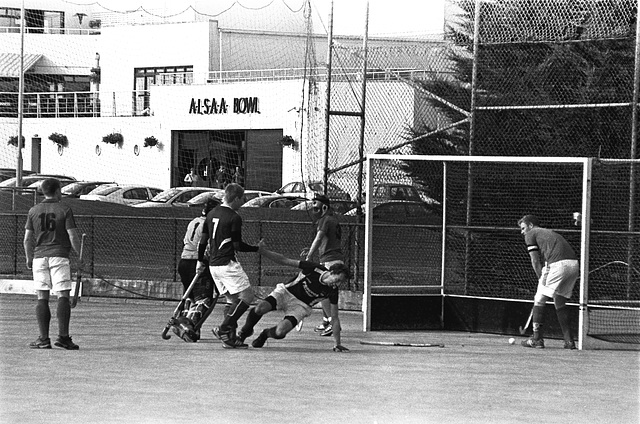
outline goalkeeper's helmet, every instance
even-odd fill
[[[209,199],[205,204],[202,212],[203,216],[205,216],[214,208],[218,205],[218,204],[219,203],[212,199]]]

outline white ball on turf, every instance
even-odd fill
[[[516,339],[512,337],[511,339],[510,337],[508,341],[509,343],[511,345],[515,344],[516,340]]]

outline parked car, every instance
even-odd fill
[[[388,202],[382,203],[373,207],[373,215],[374,223],[388,223],[399,224],[422,225],[438,225],[442,223],[442,217],[437,207],[434,207],[424,202],[420,201],[395,200]],[[353,216],[357,215],[355,207],[344,215]],[[362,205],[363,215],[366,210],[366,205]]]
[[[331,207],[335,213],[340,214],[344,214],[356,207],[356,203],[352,201],[336,200],[331,200]],[[293,207],[292,210],[297,211],[311,211],[313,207],[313,201],[307,200]]]
[[[162,191],[161,189],[140,185],[124,185],[106,184],[98,187],[88,194],[79,196],[81,200],[86,200],[108,202],[130,205],[149,200]]]
[[[290,209],[295,206],[308,200],[307,198],[294,195],[282,195],[278,194],[276,195],[272,195],[257,197],[248,201],[242,205],[242,208],[273,208]]]
[[[257,190],[245,190],[244,193],[245,202],[255,198],[269,195],[273,194],[273,193],[265,191]]]
[[[186,202],[186,206],[190,207],[194,207],[203,208],[207,201],[212,200],[217,203],[216,206],[222,203],[224,195],[224,190],[216,189],[211,191],[206,191],[195,196]]]
[[[143,208],[148,207],[168,207],[177,206],[186,207],[188,206],[187,202],[196,196],[202,193],[214,191],[220,192],[222,190],[218,189],[204,187],[174,187],[159,193],[151,199],[147,201],[133,205],[135,207],[139,207]]]
[[[73,177],[63,175],[45,174],[30,174],[32,175],[22,176],[21,183],[20,187],[30,192],[37,189],[38,185],[30,188],[28,187],[34,184],[38,183],[48,178],[56,178],[60,181],[62,186],[70,183],[76,181]],[[15,189],[16,187],[17,177],[13,177],[0,182],[0,189]]]
[[[61,190],[63,197],[72,198],[78,198],[82,195],[89,193],[99,186],[106,184],[115,184],[114,182],[98,181],[76,181],[64,186]]]
[[[274,192],[274,194],[280,194],[293,195],[306,198],[311,199],[317,194],[324,194],[324,185],[322,181],[313,181],[305,183],[297,182],[293,182],[286,184]],[[348,201],[351,200],[351,196],[338,186],[332,183],[328,183],[327,188],[327,196],[332,200],[344,200]]]
[[[410,185],[405,184],[387,183],[383,183],[379,184],[375,184],[373,190],[372,200],[375,204],[382,203],[394,200],[419,201],[422,201],[420,194],[416,188]]]
[[[12,168],[0,168],[0,182],[4,181],[11,178],[15,177],[16,173],[16,169]],[[23,176],[27,176],[36,173],[33,171],[23,170],[22,173]]]

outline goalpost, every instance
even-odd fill
[[[541,221],[541,226],[552,229],[565,237],[578,253],[580,260],[580,278],[568,303],[575,311],[579,349],[594,348],[637,348],[640,341],[640,272],[635,273],[640,259],[635,247],[640,240],[640,234],[621,225],[629,215],[629,163],[614,172],[590,158],[533,157],[404,156],[372,153],[366,160],[365,251],[364,264],[363,331],[382,329],[448,329],[517,335],[517,327],[525,325],[538,283],[516,221],[526,214],[536,215]],[[394,182],[400,175],[409,178],[420,193],[425,207],[421,209],[412,202],[376,198],[372,194],[377,186]],[[548,329],[554,334],[555,309],[550,304],[545,314],[553,315]],[[595,286],[590,288],[590,273],[595,278]]]

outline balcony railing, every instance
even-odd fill
[[[25,93],[23,103],[23,118],[62,118],[147,116],[151,114],[150,103],[150,96],[148,91],[137,91],[113,92],[57,92]],[[18,92],[0,92],[0,117],[18,117]]]

